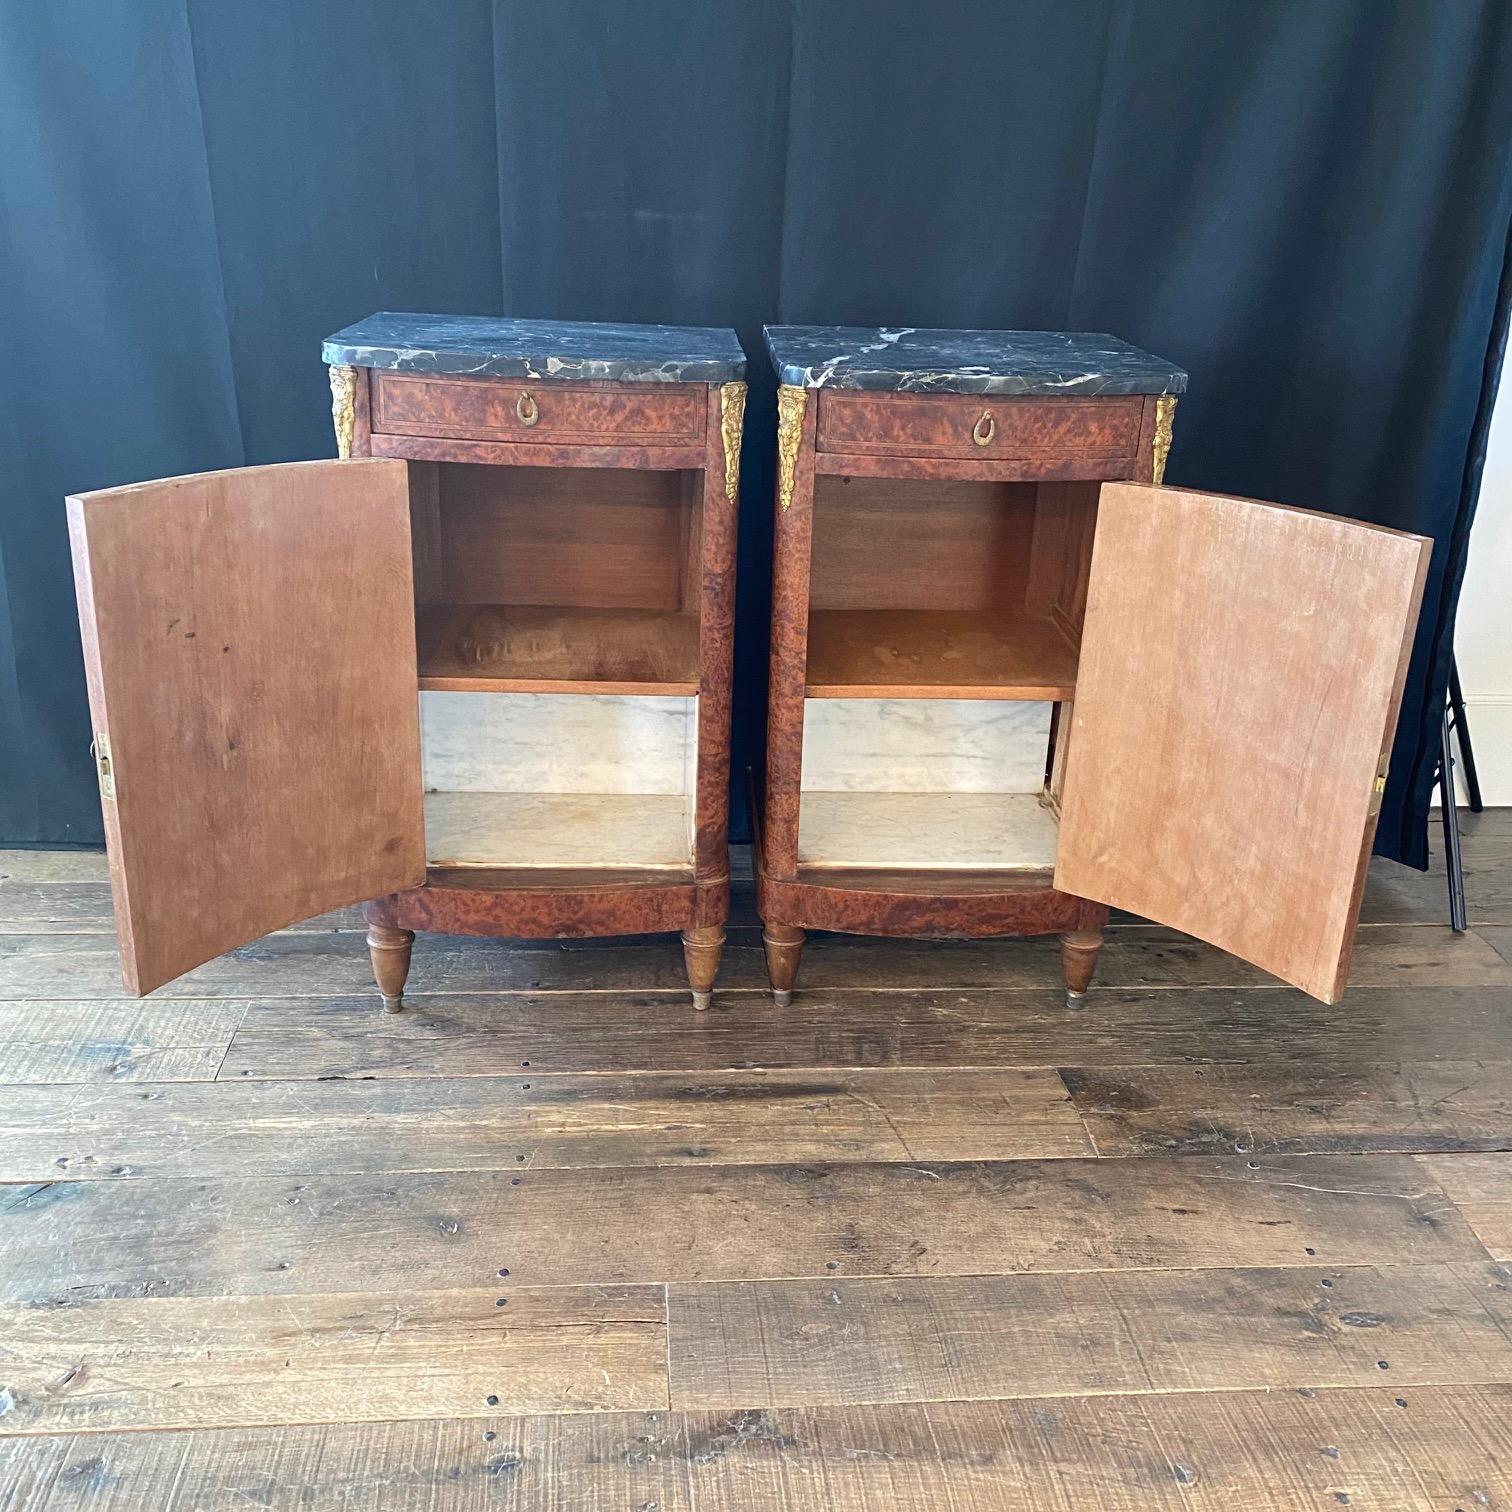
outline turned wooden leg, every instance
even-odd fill
[[[723,924],[687,929],[681,935],[685,962],[695,1010],[708,1010],[712,1001],[712,992],[718,969],[725,937],[725,930]]]
[[[1102,943],[1102,929],[1085,929],[1068,932],[1060,936],[1061,956],[1066,985],[1066,1005],[1073,1008],[1081,1006],[1094,973]]]
[[[789,1007],[806,937],[805,931],[797,926],[763,924],[763,945],[775,1006]]]
[[[383,997],[385,1009],[389,1012],[399,1012],[403,1005],[402,994],[410,966],[414,932],[378,924],[369,924],[367,935],[374,977]]]

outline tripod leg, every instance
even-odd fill
[[[1456,659],[1452,658],[1449,681],[1449,702],[1452,713],[1454,730],[1460,750],[1469,808],[1474,813],[1481,813],[1484,808]]]
[[[1454,783],[1449,710],[1446,704],[1441,729],[1441,754],[1439,776],[1450,904],[1451,927],[1455,933],[1464,933],[1468,926],[1459,827]]]

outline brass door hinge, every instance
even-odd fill
[[[96,732],[90,748],[96,763],[100,790],[103,799],[114,801],[116,795],[114,774],[108,736],[102,732]]]
[[[1389,766],[1389,753],[1382,755],[1379,759],[1373,784],[1368,812],[1368,817],[1373,818],[1379,814],[1382,804]]]

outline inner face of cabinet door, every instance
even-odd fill
[[[1056,887],[1150,918],[1216,945],[1329,1002],[1343,990],[1378,805],[1383,753],[1389,752],[1431,547],[1422,537],[1279,505],[1137,484],[1108,484],[1101,488],[1062,798]]]
[[[352,460],[285,464],[182,477],[87,494],[69,500],[69,518],[123,973],[129,991],[143,993],[224,952],[298,920],[422,883],[425,876],[406,466],[392,460]]]

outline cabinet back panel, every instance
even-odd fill
[[[1043,785],[1047,755],[1051,704],[1031,701],[952,701],[909,699],[810,699],[805,708],[802,785],[805,791],[919,793],[935,792],[1037,794]]]
[[[687,697],[486,693],[430,691],[419,694],[423,780],[426,791],[621,794],[681,794],[691,792],[696,730],[697,699]]]
[[[811,555],[811,605],[819,609],[951,609],[1020,608],[1024,602],[1033,533],[1035,485],[821,476],[816,478]]]
[[[697,538],[691,491],[680,472],[517,467],[438,463],[433,553],[438,567],[423,574],[428,590],[422,601],[676,610],[682,606],[687,578],[686,559]],[[417,531],[426,518],[416,510]]]

